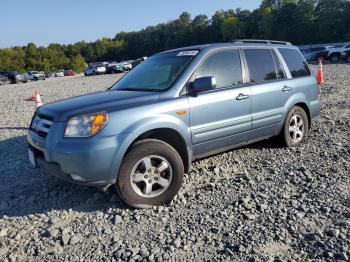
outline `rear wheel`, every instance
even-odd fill
[[[304,141],[307,136],[309,127],[309,123],[308,118],[304,109],[298,106],[294,106],[289,112],[286,119],[281,135],[282,135],[282,139],[284,143],[287,147],[294,147],[299,145]]]
[[[160,140],[149,139],[137,142],[125,156],[117,178],[116,185],[117,191],[120,197],[129,205],[138,208],[148,208],[154,206],[164,205],[169,203],[177,193],[181,187],[184,173],[184,168],[182,160],[180,156],[176,150],[168,144]]]

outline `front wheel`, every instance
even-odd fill
[[[331,55],[330,59],[331,63],[338,63],[340,60],[340,56],[336,54],[332,55]]]
[[[162,141],[153,139],[148,139],[136,143],[125,156],[117,178],[116,185],[117,191],[122,200],[131,206],[138,208],[148,208],[154,206],[164,205],[170,203],[181,187],[184,174],[184,166],[181,158],[177,151],[168,144]]]
[[[286,119],[281,135],[282,135],[282,139],[284,143],[287,147],[295,147],[301,144],[305,139],[308,133],[309,125],[309,123],[308,118],[304,109],[298,106],[294,106],[289,112],[286,118]]]

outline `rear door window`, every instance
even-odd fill
[[[222,50],[210,55],[198,68],[194,74],[194,78],[206,77],[210,76],[215,77],[216,81],[216,88],[222,88],[236,86],[243,84],[240,56],[238,50]]]
[[[307,64],[300,52],[294,49],[286,48],[280,48],[278,49],[286,63],[293,78],[300,77],[309,76],[312,74],[311,73]]]
[[[270,49],[244,49],[243,51],[246,59],[249,71],[250,81],[252,83],[258,83],[260,82],[276,80],[277,78],[276,70],[275,65]]]

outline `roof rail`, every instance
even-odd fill
[[[293,45],[289,42],[281,41],[272,40],[268,40],[252,39],[236,39],[231,42],[236,43],[259,43],[272,44],[289,45]]]

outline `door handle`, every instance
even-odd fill
[[[250,96],[246,94],[240,93],[236,98],[236,100],[241,100],[248,99]]]
[[[284,86],[282,89],[283,92],[287,92],[293,90],[293,88],[288,86]]]

